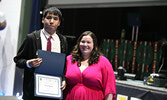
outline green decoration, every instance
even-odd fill
[[[110,41],[109,43],[109,47],[108,58],[109,60],[113,60],[115,55],[115,46],[113,41]]]
[[[124,42],[119,45],[118,53],[119,59],[120,61],[131,62],[133,54],[133,47],[131,43],[126,43]]]

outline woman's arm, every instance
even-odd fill
[[[113,100],[113,94],[109,93],[105,98],[105,100]]]

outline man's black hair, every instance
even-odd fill
[[[58,15],[61,21],[62,19],[62,15],[61,11],[57,8],[53,6],[52,7],[48,7],[44,9],[43,16],[45,18],[48,12],[51,13],[55,14],[53,15]]]

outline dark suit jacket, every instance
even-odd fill
[[[34,72],[35,68],[28,68],[26,65],[26,61],[30,59],[37,58],[37,54],[36,56],[37,50],[42,49],[41,43],[40,32],[41,31],[35,31],[32,33],[27,35],[20,48],[18,51],[17,56],[14,57],[14,61],[15,61],[17,67],[22,68],[24,68],[24,73],[23,90],[23,96],[24,100],[34,100],[32,99],[34,95]],[[66,38],[62,35],[57,33],[58,37],[59,35],[61,48],[61,53],[67,53],[68,51],[67,47],[67,43]]]

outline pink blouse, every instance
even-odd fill
[[[113,94],[114,99],[116,96],[116,92],[115,77],[112,66],[106,57],[102,56],[99,57],[99,59],[98,63],[88,66],[82,73],[77,65],[77,62],[73,63],[70,61],[72,61],[72,57],[70,54],[67,58],[67,64],[65,76],[67,80],[67,83],[66,100],[103,100],[106,95],[110,93]]]

